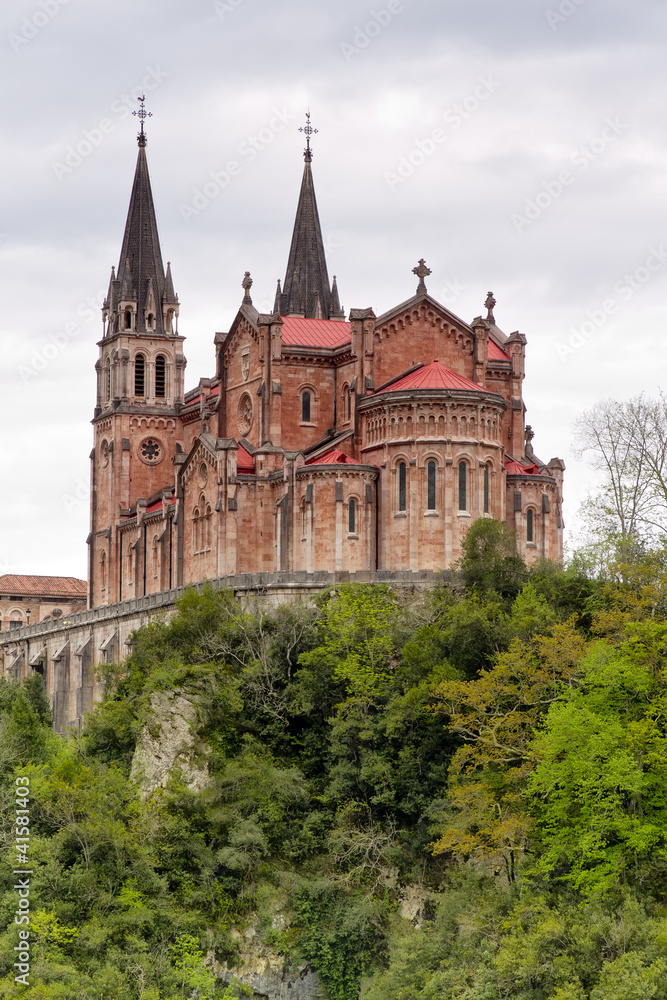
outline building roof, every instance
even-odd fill
[[[68,598],[87,598],[87,582],[79,579],[68,577],[7,574],[0,577],[0,595],[5,594],[16,596]]]
[[[330,288],[321,229],[314,188],[311,164],[312,153],[306,159],[285,278],[283,291],[278,293],[281,313],[301,313],[307,318],[322,317],[326,319],[344,315],[339,303],[337,288]]]
[[[282,339],[283,344],[289,346],[317,347],[322,348],[337,348],[349,343],[351,339],[351,326],[349,322],[338,320],[326,320],[288,316],[283,318]]]
[[[497,344],[489,337],[488,346],[488,354],[489,360],[498,360],[509,361],[510,359],[508,354]]]
[[[539,470],[538,466],[533,464],[525,466],[514,460],[509,460],[505,462],[505,470],[510,475],[539,475]]]
[[[238,447],[237,458],[237,472],[243,474],[254,474],[255,470],[255,466],[253,458],[243,446],[239,443]]]
[[[442,365],[439,361],[435,360],[429,364],[424,364],[399,377],[394,381],[381,387],[377,392],[400,391],[423,389],[457,389],[483,391],[483,387],[465,377]]]
[[[305,465],[340,464],[359,464],[355,460],[338,449],[334,448],[315,458],[312,458],[306,461]]]

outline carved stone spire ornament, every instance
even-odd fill
[[[253,281],[250,276],[250,272],[246,271],[242,280],[241,284],[244,289],[245,295],[244,293],[243,304],[246,305],[252,305],[252,300],[250,294],[250,288],[252,287]]]
[[[430,269],[427,267],[423,258],[421,258],[415,268],[413,268],[412,273],[418,276],[419,282],[416,294],[426,294],[427,289],[424,280],[424,278],[432,273]]]
[[[496,304],[496,300],[493,295],[492,291],[489,291],[486,299],[484,304],[487,309],[487,315],[486,320],[495,323],[495,320],[493,310]]]

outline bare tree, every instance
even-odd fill
[[[588,455],[593,468],[602,471],[604,476],[601,486],[590,496],[586,520],[597,529],[617,536],[622,545],[667,530],[667,401],[661,392],[656,400],[642,394],[627,401],[603,400],[590,410],[583,413],[575,425],[575,440],[579,456]]]

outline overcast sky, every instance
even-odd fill
[[[214,372],[213,332],[228,329],[242,298],[242,272],[251,271],[255,306],[270,310],[277,277],[283,278],[301,176],[304,112],[309,107],[315,129],[313,170],[330,271],[337,276],[343,307],[373,307],[377,315],[415,293],[414,264],[423,256],[431,270],[428,291],[468,322],[482,312],[487,290],[495,292],[497,325],[528,336],[525,397],[537,455],[566,459],[565,516],[571,532],[590,479],[587,468],[572,455],[572,422],[580,412],[606,396],[621,398],[666,385],[667,153],[665,134],[667,6],[663,0],[326,0],[214,0],[11,0],[0,12],[2,183],[0,187],[0,469],[0,571],[85,576],[89,469],[101,300],[118,257],[136,159],[135,95],[147,93],[149,162],[165,263],[169,259],[181,305],[180,332],[186,335],[187,388]]]

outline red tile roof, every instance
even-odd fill
[[[252,457],[244,447],[239,444],[237,455],[237,472],[244,474],[255,474],[255,465]]]
[[[149,513],[162,509],[163,502],[161,498],[146,508],[146,512]],[[167,502],[170,505],[175,503],[175,497],[170,497]]]
[[[482,387],[463,376],[444,366],[437,360],[429,364],[423,365],[377,391],[402,391],[414,389],[461,389],[478,391],[484,391]]]
[[[337,348],[351,341],[351,326],[349,322],[343,321],[314,319],[290,316],[283,318],[282,335],[282,343],[288,346],[296,346],[330,348]]]
[[[333,464],[359,464],[355,460],[338,449],[332,449],[317,457],[307,460],[305,464],[308,465]]]
[[[521,465],[519,462],[512,460],[505,461],[506,472],[511,475],[536,475],[540,473],[537,465],[533,464],[526,466]]]
[[[0,594],[40,597],[77,598],[85,598],[87,594],[87,585],[85,581],[76,578],[51,576],[15,575],[6,574],[0,577]]]
[[[510,359],[506,352],[489,337],[488,346],[488,354],[489,360],[501,360],[508,361]]]

